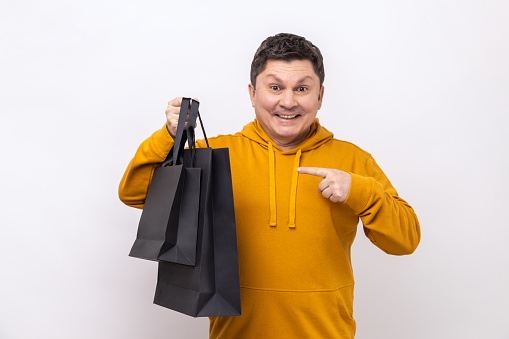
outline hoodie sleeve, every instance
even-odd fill
[[[420,243],[420,226],[416,215],[412,207],[400,197],[383,172],[372,157],[368,157],[364,167],[364,175],[351,173],[351,187],[345,203],[361,218],[366,236],[370,239],[372,243],[388,254],[399,255],[412,254]]]
[[[132,160],[130,162],[120,182],[118,191],[120,200],[128,206],[139,208],[143,208],[149,185],[155,168],[159,166],[165,159],[167,155],[173,146],[174,142],[167,130],[165,126],[154,133],[140,145]]]

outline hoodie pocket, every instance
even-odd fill
[[[353,295],[354,285],[350,285],[339,289],[335,291],[336,302],[340,316],[344,323],[348,324],[347,328],[348,327],[352,329],[351,337],[343,337],[345,338],[349,338],[353,339],[355,334],[356,323],[353,317]]]

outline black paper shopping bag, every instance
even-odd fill
[[[152,260],[160,260],[187,265],[195,265],[197,245],[197,237],[199,217],[200,185],[201,169],[192,166],[191,159],[194,153],[194,139],[190,149],[183,150],[189,133],[194,138],[194,130],[187,134],[184,127],[190,103],[189,99],[185,97],[182,102],[175,144],[163,165],[155,169],[147,195],[140,221],[136,238],[129,255],[135,257]],[[198,105],[194,104],[195,115],[198,110]],[[185,154],[187,160],[185,164],[182,162]]]
[[[154,303],[194,317],[217,316],[241,316],[239,271],[236,228],[229,151],[227,148],[213,149],[208,147],[195,149],[190,152],[183,153],[183,163],[192,163],[193,168],[197,168],[201,170],[199,210],[196,257],[195,266],[188,266],[170,262],[159,261],[158,278]],[[197,113],[192,106],[187,130],[188,138],[194,146],[194,127]]]

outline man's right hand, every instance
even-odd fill
[[[167,107],[165,111],[167,121],[166,126],[169,133],[172,138],[175,139],[178,123],[181,105],[183,97],[178,97],[169,101]],[[189,116],[189,108],[188,110],[186,118],[186,123],[184,128],[187,128],[187,123]],[[199,101],[197,98],[193,98],[194,101]]]
[[[180,109],[183,97],[178,97],[169,101],[167,107],[165,111],[166,117],[167,123],[166,121],[166,126],[169,133],[174,140],[176,136],[176,132],[178,124]],[[186,117],[186,126],[187,124],[188,117]],[[189,110],[188,113],[189,115]]]

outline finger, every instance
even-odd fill
[[[168,106],[179,107],[181,106],[183,97],[178,97],[173,99],[168,102]]]
[[[330,198],[329,199],[330,201],[335,203],[338,202],[343,202],[345,199],[340,196],[336,194],[332,194]]]
[[[199,102],[199,99],[195,98],[191,99],[198,102]]]
[[[165,112],[165,113],[168,117],[173,116],[173,117],[177,117],[177,121],[180,114],[180,107],[168,106],[168,107]],[[189,116],[189,109],[188,109],[186,117],[186,122]]]
[[[178,117],[169,117],[171,118],[167,119],[167,123],[169,124],[171,130],[172,130],[176,131],[178,123]]]
[[[169,105],[166,110],[165,113],[168,115],[176,115],[178,116],[180,112],[180,107],[172,106]]]
[[[330,186],[330,182],[326,179],[325,179],[321,181],[318,186],[318,191],[321,193]]]
[[[317,176],[322,178],[326,178],[327,174],[330,173],[331,170],[326,168],[310,167],[300,167],[296,170],[300,173],[303,174],[307,174]]]
[[[321,192],[321,193],[324,198],[329,199],[332,197],[333,193],[332,189],[329,187],[328,187]]]

